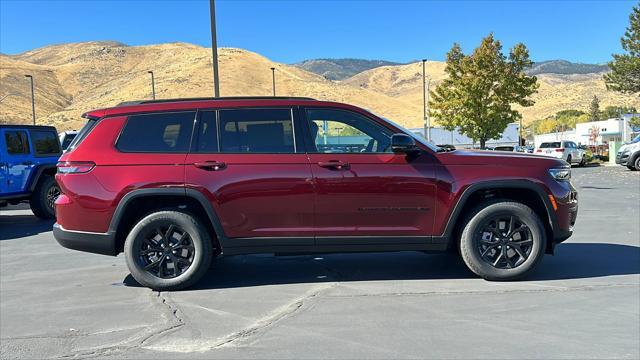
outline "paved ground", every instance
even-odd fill
[[[300,256],[293,257],[247,256],[218,260],[198,289],[174,293],[158,293],[133,285],[122,256],[114,258],[65,250],[56,243],[50,231],[51,223],[36,220],[29,211],[12,208],[0,210],[0,358],[130,357],[135,358],[568,358],[640,358],[640,175],[617,166],[574,169],[574,181],[580,192],[580,212],[574,236],[558,248],[555,257],[547,256],[530,281],[503,283],[487,282],[474,277],[455,256],[412,253]]]

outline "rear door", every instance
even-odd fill
[[[383,243],[391,241],[399,243],[425,243],[424,237],[432,235],[433,229],[436,181],[435,176],[435,158],[430,154],[424,154],[413,157],[391,152],[390,141],[393,131],[363,114],[340,109],[320,108],[309,108],[304,111],[307,121],[309,149],[309,157],[316,187],[315,206],[315,222],[318,245],[354,245]]]
[[[242,108],[199,111],[197,131],[191,151],[186,160],[186,178],[187,186],[198,190],[208,198],[217,214],[228,241],[223,245],[227,247],[287,245],[313,245],[313,197],[314,191],[310,167],[307,156],[301,147],[297,121],[293,116],[293,109],[288,107],[271,108]]]
[[[33,152],[30,143],[29,132],[25,129],[16,129],[6,128],[0,130],[3,151],[2,160],[4,179],[0,179],[4,185],[0,189],[3,195],[23,193],[28,191],[28,182],[34,171],[35,165],[32,154]]]

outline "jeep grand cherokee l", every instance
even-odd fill
[[[87,123],[57,164],[62,195],[56,200],[57,221],[53,232],[58,242],[68,248],[111,255],[123,252],[132,275],[140,284],[161,291],[188,287],[203,276],[216,256],[258,253],[289,253],[415,251],[445,251],[458,248],[466,264],[476,274],[488,280],[509,280],[525,277],[556,244],[570,237],[577,213],[577,194],[570,182],[569,164],[559,159],[518,154],[458,150],[446,152],[418,138],[396,124],[355,106],[303,98],[231,98],[142,101],[86,113]]]

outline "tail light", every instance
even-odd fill
[[[559,149],[555,149],[555,152],[563,152],[564,150],[565,149],[557,148]]]
[[[537,149],[536,152],[539,153],[543,151],[541,149]]]
[[[72,174],[87,173],[92,170],[95,166],[95,162],[77,162],[70,161],[66,162],[57,162],[57,172],[61,174]]]

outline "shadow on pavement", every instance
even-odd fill
[[[404,280],[457,279],[472,278],[476,277],[466,267],[459,257],[453,254],[444,254],[428,255],[416,252],[399,252],[394,253],[342,254],[326,254],[295,256],[285,256],[257,255],[228,257],[217,260],[205,277],[190,290],[234,288],[267,285],[343,281]],[[624,245],[595,243],[568,243],[557,246],[555,256],[546,256],[535,273],[525,280],[533,281],[590,278],[617,275],[640,274],[640,247]],[[129,274],[122,283],[128,286],[140,286]]]
[[[43,220],[38,218],[34,215],[7,215],[0,213],[0,240],[13,240],[35,235],[46,232],[50,232],[55,221],[56,220]]]

